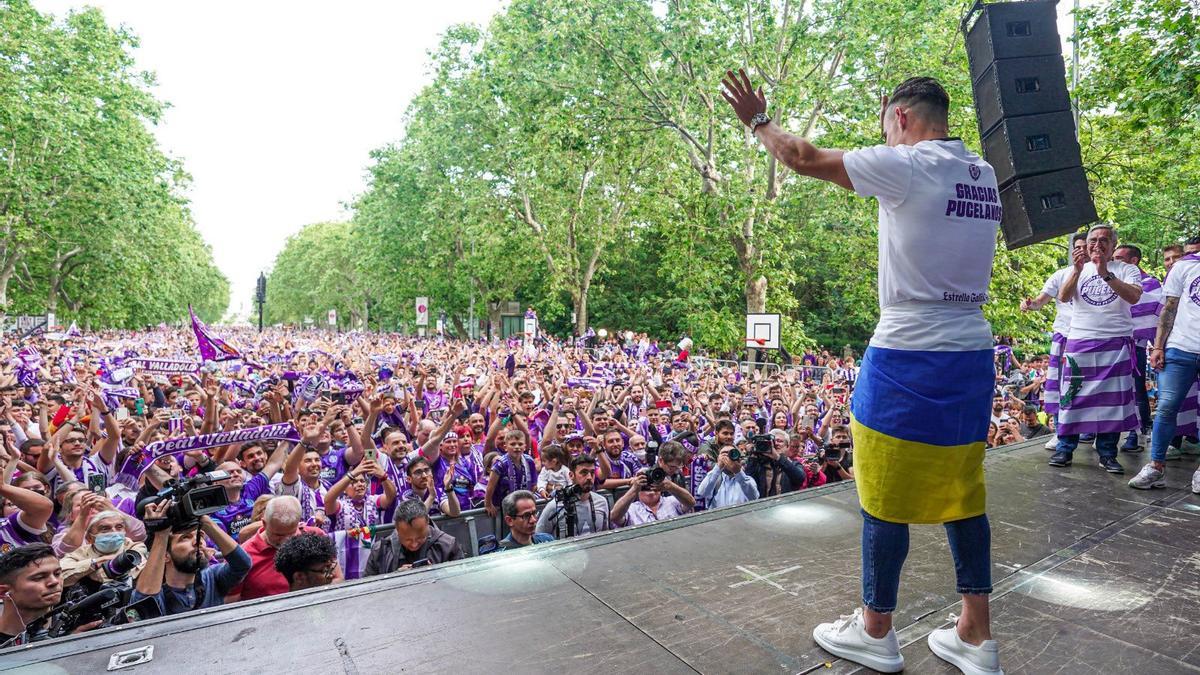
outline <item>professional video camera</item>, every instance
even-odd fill
[[[558,508],[562,510],[566,517],[567,529],[567,536],[572,539],[575,535],[577,530],[577,518],[576,505],[583,493],[583,489],[579,486],[575,484],[556,490],[553,495]]]
[[[146,506],[170,499],[171,505],[164,518],[174,530],[197,523],[200,517],[219,511],[229,504],[224,486],[213,484],[230,477],[229,472],[223,471],[205,472],[186,479],[168,481],[158,493],[139,501],[136,508],[138,516],[144,520]]]

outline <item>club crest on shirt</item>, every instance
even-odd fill
[[[1189,290],[1189,297],[1194,304],[1200,306],[1200,276],[1197,276],[1190,285]]]
[[[1089,304],[1095,306],[1105,306],[1115,301],[1117,297],[1115,293],[1110,286],[1097,275],[1093,275],[1080,284],[1080,295],[1083,300]]]
[[[969,167],[969,173],[973,181],[974,180],[978,180],[981,175],[981,170],[978,165],[972,164]]]

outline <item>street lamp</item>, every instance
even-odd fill
[[[257,281],[255,298],[258,306],[258,327],[260,334],[263,329],[263,315],[266,296],[266,288],[267,280],[265,273],[261,273]]]

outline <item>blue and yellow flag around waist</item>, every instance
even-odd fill
[[[986,510],[986,489],[982,467],[994,384],[993,351],[944,352],[903,350],[869,347],[864,355],[852,399],[853,470],[862,509],[880,520],[901,523],[943,523],[980,515]]]

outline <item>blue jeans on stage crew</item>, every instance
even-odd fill
[[[903,564],[909,551],[909,525],[882,521],[862,511],[864,521],[862,538],[863,588],[863,605],[876,612],[889,614],[896,609],[899,581]],[[986,514],[944,524],[955,565],[958,593],[979,595],[992,593],[990,551],[990,527]]]
[[[1151,441],[1151,461],[1164,462],[1168,446],[1175,434],[1177,413],[1189,389],[1200,371],[1200,355],[1175,348],[1166,349],[1164,367],[1158,376],[1158,396]]]
[[[1120,432],[1095,433],[1094,446],[1100,458],[1116,458],[1118,453],[1117,445],[1120,437]],[[1073,454],[1079,443],[1080,437],[1079,433],[1069,435],[1059,435],[1056,452],[1064,452],[1069,455]]]

